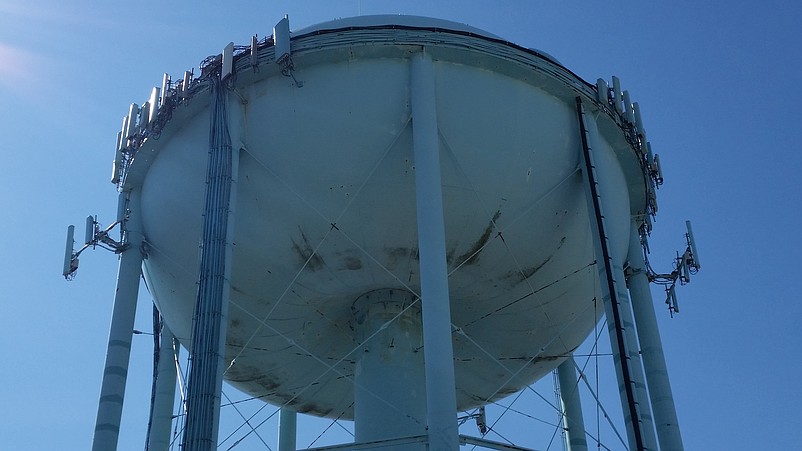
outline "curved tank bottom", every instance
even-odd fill
[[[237,78],[229,103],[232,140],[238,166],[225,378],[236,387],[265,400],[316,415],[350,418],[353,413],[353,377],[361,346],[355,332],[354,301],[372,290],[399,290],[419,294],[412,122],[410,115],[409,57],[413,52],[407,46],[374,48],[368,44],[348,50],[322,48],[293,54],[298,88],[292,79],[270,70]],[[540,73],[524,80],[502,73],[522,70],[517,66],[498,71],[470,64],[465,52],[477,52],[476,60],[513,65],[483,50],[461,49],[452,59],[444,52],[435,60],[436,96],[449,276],[458,406],[462,410],[514,393],[549,372],[591,332],[603,309],[594,307],[598,281],[582,178],[578,168],[580,143],[572,90]],[[159,138],[142,147],[152,155],[141,189],[143,224],[150,251],[144,266],[148,284],[171,330],[188,346],[195,300],[208,142],[208,93],[201,94],[175,116]],[[600,142],[595,150],[600,180],[621,196],[605,200],[604,210],[611,223],[610,240],[621,259],[626,254],[630,219],[629,182],[619,162],[618,137],[599,127]]]

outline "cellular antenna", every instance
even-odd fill
[[[700,269],[701,265],[693,234],[691,222],[690,220],[686,220],[687,235],[688,247],[691,252],[691,256],[693,260],[693,264],[696,270]]]
[[[95,226],[96,222],[94,217],[90,214],[86,219],[85,240],[84,244],[88,245],[94,240],[95,232]]]
[[[648,251],[648,246],[645,238],[641,239],[644,249],[644,258],[646,261],[649,281],[665,287],[666,297],[666,304],[671,315],[679,312],[676,291],[676,285],[678,281],[681,286],[690,283],[692,274],[693,276],[699,271],[700,267],[697,250],[690,221],[686,221],[686,249],[681,253],[677,252],[674,262],[672,272],[665,274],[659,274],[653,271],[646,258]]]
[[[122,241],[115,240],[108,235],[122,221],[117,221],[105,229],[102,229],[95,216],[89,215],[86,219],[85,239],[84,244],[78,251],[74,251],[74,235],[75,225],[68,226],[63,268],[63,275],[68,281],[73,279],[78,268],[79,259],[78,258],[83,251],[90,247],[94,248],[98,246],[116,253],[122,252],[126,246]]]
[[[74,225],[69,225],[67,231],[66,243],[65,250],[63,268],[63,276],[68,280],[72,279],[78,267],[78,260],[77,255],[73,253],[74,243]]]

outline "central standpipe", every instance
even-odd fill
[[[422,345],[420,307],[412,293],[388,289],[366,293],[355,302],[354,308],[357,338],[363,345],[356,366],[354,379],[355,438],[357,443],[376,442],[393,439],[426,435],[426,385]],[[382,446],[381,450],[396,451],[422,451],[427,448],[421,442],[390,447]]]
[[[432,58],[424,51],[411,58],[410,91],[415,171],[417,223],[419,254],[427,408],[427,421],[430,450],[455,451],[459,448],[456,405],[456,396],[446,255],[444,221],[435,89],[435,76]]]
[[[217,76],[212,76],[209,152],[207,174],[207,182],[197,300],[193,321],[185,427],[182,447],[183,451],[211,451],[217,448],[221,392],[224,367],[224,358],[228,305],[230,293],[231,249],[233,230],[233,200],[235,195],[234,184],[237,162],[233,155],[228,124],[228,98],[226,88]]]

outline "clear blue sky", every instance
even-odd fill
[[[522,45],[543,49],[586,80],[618,75],[641,107],[649,138],[662,157],[666,181],[658,196],[660,210],[651,243],[653,265],[666,270],[681,245],[685,219],[692,219],[704,268],[689,286],[679,291],[682,313],[674,319],[660,313],[660,324],[686,450],[799,449],[802,414],[802,356],[798,344],[802,339],[802,278],[797,274],[802,246],[799,230],[802,191],[797,182],[802,165],[801,141],[802,5],[779,1],[705,2],[570,2],[390,1],[154,2],[74,2],[0,0],[0,237],[0,344],[0,448],[12,450],[87,450],[91,442],[117,267],[116,257],[102,250],[83,254],[77,279],[68,283],[60,276],[66,225],[77,224],[81,236],[84,217],[91,213],[107,224],[115,214],[117,192],[109,182],[116,133],[131,101],[141,103],[165,73],[180,74],[231,42],[246,44],[252,34],[269,35],[275,22],[289,13],[292,28],[359,14],[397,13],[433,16],[477,26]],[[149,389],[151,338],[136,336],[120,450],[142,450]],[[137,328],[150,331],[149,296],[142,294]],[[273,446],[272,425],[262,435]],[[548,438],[534,446],[546,448]]]

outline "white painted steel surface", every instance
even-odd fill
[[[652,297],[640,238],[639,225],[633,222],[631,229],[628,262],[631,273],[627,279],[629,291],[631,295],[633,315],[637,324],[638,340],[640,344],[645,375],[652,407],[658,442],[662,451],[683,451],[683,444],[664,355]]]
[[[415,173],[416,208],[420,283],[420,298],[422,310],[423,347],[425,364],[428,448],[455,451],[459,449],[455,388],[454,359],[451,335],[452,331],[448,279],[442,183],[441,158],[438,130],[435,75],[432,57],[425,50],[411,58],[410,95]]]
[[[155,386],[148,440],[148,450],[158,451],[163,450],[169,450],[172,439],[172,428],[175,403],[177,379],[177,370],[176,363],[180,346],[168,327],[164,325],[161,329],[158,368],[155,382]]]
[[[93,451],[115,450],[117,446],[128,372],[132,339],[143,257],[143,238],[139,197],[135,194],[128,195],[121,193],[118,201],[127,213],[127,217],[121,226],[124,231],[126,248],[120,256],[118,273],[107,348],[92,447]]]
[[[365,344],[356,354],[357,361],[354,373],[355,392],[354,397],[354,426],[355,442],[360,443],[423,435],[427,434],[427,388],[424,367],[423,338],[421,328],[421,306],[413,294],[399,290],[379,290],[360,297],[354,305],[357,339]],[[393,451],[426,450],[425,444],[412,443],[388,448]],[[456,424],[456,414],[449,416]]]
[[[631,449],[642,450],[657,450],[657,445],[651,412],[631,307],[626,287],[623,265],[628,248],[629,230],[621,228],[625,215],[610,212],[616,210],[620,193],[610,181],[611,172],[620,170],[619,165],[609,159],[609,155],[598,150],[603,148],[604,140],[600,133],[595,118],[585,112],[583,102],[577,102],[578,114],[582,118],[587,148],[581,150],[588,210],[595,212],[591,220],[598,275],[601,282],[600,290],[605,310],[613,357],[615,364],[623,413]],[[621,240],[627,240],[625,251],[621,250]],[[621,233],[626,233],[626,239]]]
[[[287,408],[281,408],[279,415],[279,420],[278,443],[277,447],[278,451],[297,451],[297,413]]]
[[[557,371],[559,383],[559,390],[563,416],[562,420],[567,451],[588,451],[583,413],[579,393],[579,379],[577,375],[575,361],[572,354],[558,366]]]
[[[486,35],[446,30],[417,17],[415,24],[400,28],[320,28],[293,34],[292,73],[300,87],[266,56],[256,71],[235,59],[233,88],[242,105],[234,151],[240,150],[225,377],[243,391],[303,413],[351,418],[357,341],[351,304],[363,294],[378,289],[398,289],[420,293],[410,90],[410,58],[424,46],[433,59],[451,318],[460,333],[453,335],[457,406],[462,410],[506,396],[546,374],[585,339],[597,320],[592,303],[598,286],[582,178],[577,171],[580,145],[574,100],[577,95],[595,99],[595,88],[546,57]],[[150,251],[144,269],[158,306],[176,336],[189,346],[201,230],[208,130],[208,91],[200,90],[176,109],[157,139],[145,139],[128,169],[124,189],[142,189],[143,223]],[[595,106],[600,140],[594,152],[605,164],[604,183],[611,194],[605,206],[617,255],[626,256],[630,216],[645,213],[645,187],[639,161],[612,114]]]

